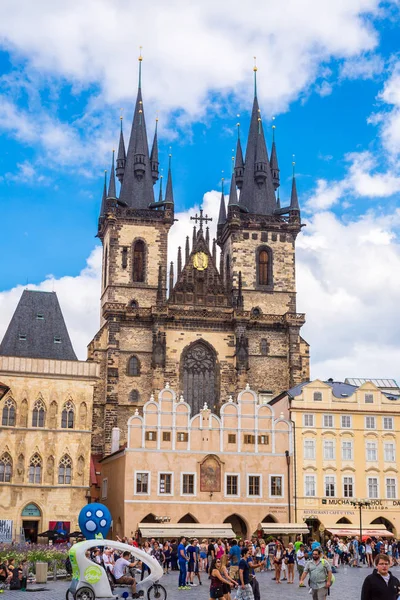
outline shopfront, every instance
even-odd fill
[[[41,527],[42,515],[41,511],[37,505],[33,503],[30,503],[25,506],[21,513],[22,527],[26,541],[33,543],[37,543],[38,532]]]

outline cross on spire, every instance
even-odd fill
[[[203,214],[203,209],[200,209],[200,216],[198,216],[197,212],[196,215],[194,217],[190,217],[190,219],[195,221],[196,225],[197,225],[198,220],[200,225],[199,231],[202,231],[203,229],[203,223],[211,222],[213,218],[209,218],[207,214],[204,217]]]

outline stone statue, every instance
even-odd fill
[[[28,415],[28,403],[26,399],[25,399],[21,401],[20,416],[20,426],[23,427],[27,427]]]
[[[49,412],[49,428],[54,430],[57,426],[57,404],[54,400],[50,405]]]
[[[80,427],[81,429],[85,429],[87,425],[87,406],[85,402],[80,403],[79,415],[80,423]]]
[[[84,460],[83,456],[79,456],[77,463],[77,470],[78,482],[82,484],[83,486],[84,482]]]
[[[55,461],[53,456],[49,456],[47,460],[46,471],[46,482],[50,484],[54,484],[54,465]]]
[[[18,458],[17,464],[16,466],[17,478],[18,482],[23,482],[24,478],[24,455],[20,454]]]

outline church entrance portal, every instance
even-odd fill
[[[209,344],[202,340],[193,343],[187,347],[183,353],[181,365],[181,376],[184,400],[190,405],[192,416],[199,413],[206,402],[210,409],[216,412],[219,400],[218,383],[218,367],[215,352]]]

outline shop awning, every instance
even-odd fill
[[[261,523],[264,534],[271,535],[276,535],[280,534],[282,535],[305,534],[309,534],[309,528],[303,523]]]
[[[367,527],[362,529],[362,534],[364,539],[364,536],[387,537],[394,537],[394,534],[386,529],[381,525],[370,525]],[[360,528],[355,526],[349,527],[337,527],[333,526],[331,527],[327,526],[325,530],[333,535],[350,537],[360,534]]]
[[[140,530],[142,537],[149,538],[172,538],[182,536],[189,538],[203,538],[207,537],[218,538],[218,537],[231,539],[236,537],[236,536],[230,524],[205,524],[171,523],[138,523],[138,529]]]

